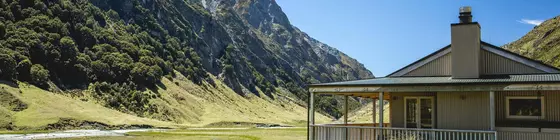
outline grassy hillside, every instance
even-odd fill
[[[33,86],[25,84],[20,84],[18,88],[11,87],[6,85],[0,85],[4,90],[4,94],[9,94],[28,105],[28,108],[21,111],[1,111],[0,117],[11,114],[12,119],[7,121],[11,122],[16,129],[43,129],[49,124],[53,124],[59,122],[62,118],[69,119],[95,121],[111,125],[128,124],[149,124],[157,126],[164,126],[168,127],[172,125],[172,123],[170,123],[137,117],[133,115],[126,114],[110,109],[104,107],[95,103],[79,101],[62,95],[42,90]]]
[[[12,114],[10,111],[1,106],[0,107],[0,128],[8,128],[10,126],[10,122],[12,122],[13,121]]]
[[[550,19],[537,26],[532,30],[520,39],[511,43],[504,45],[503,47],[509,50],[534,59],[539,60],[545,63],[549,64],[553,66],[560,67],[560,17],[557,17]]]
[[[372,123],[373,121],[373,102],[371,102],[366,105],[362,106],[359,108],[355,110],[349,112],[349,123]],[[386,104],[384,107],[384,123],[389,123],[390,119],[389,113],[390,114],[389,108],[389,104]],[[378,106],[376,106],[376,117],[375,121],[376,123],[380,121],[378,121],[378,117],[379,111]],[[342,118],[337,121],[338,123],[342,123],[343,122],[343,118]]]
[[[226,86],[219,82],[215,89],[206,89],[191,82],[181,75],[174,79],[162,79],[164,85],[160,85],[157,91],[162,97],[150,101],[157,105],[168,115],[156,114],[152,118],[172,118],[172,122],[159,121],[154,119],[142,118],[107,108],[99,104],[98,101],[90,97],[91,91],[80,91],[81,94],[71,93],[55,93],[49,92],[28,84],[20,83],[18,88],[5,85],[0,85],[3,89],[2,96],[4,97],[11,96],[25,104],[28,107],[22,110],[14,111],[8,110],[4,105],[0,107],[0,126],[6,126],[12,123],[15,129],[45,129],[53,124],[63,124],[70,125],[66,120],[86,121],[92,124],[97,123],[112,125],[119,125],[144,124],[162,127],[184,127],[203,126],[215,123],[245,122],[290,125],[302,125],[306,120],[307,113],[305,108],[292,101],[289,97],[279,97],[275,100],[265,99],[254,96],[250,96],[246,98],[239,96]],[[316,119],[320,122],[325,122],[330,119],[318,113]]]

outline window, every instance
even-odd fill
[[[543,97],[529,96],[525,96],[527,97],[506,97],[506,112],[507,118],[520,119],[540,119],[544,118],[544,102]]]

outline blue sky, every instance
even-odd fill
[[[552,18],[560,14],[560,1],[556,0],[545,1],[521,0],[414,0],[407,1],[401,0],[276,0],[288,17],[293,25],[317,39],[329,45],[338,49],[361,62],[377,77],[382,77],[423,57],[445,46],[450,44],[450,24],[458,22],[458,15],[459,7],[468,5],[472,7],[474,20],[481,24],[482,32],[482,40],[498,46],[517,40],[532,29],[540,21]]]

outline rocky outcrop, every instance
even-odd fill
[[[132,0],[115,1],[97,0],[90,0],[94,5],[106,10],[112,9],[118,12],[125,22],[139,24],[141,16],[153,17],[163,29],[161,31],[151,30],[151,35],[164,39],[166,34],[186,41],[182,44],[193,48],[200,57],[205,71],[217,76],[240,95],[253,94],[258,95],[260,91],[271,98],[280,89],[285,89],[303,100],[307,99],[306,85],[311,83],[330,82],[335,81],[360,79],[373,77],[372,73],[365,68],[361,63],[341,52],[311,37],[292,25],[278,4],[273,0],[144,0],[140,1]],[[129,10],[131,5],[144,7],[146,11],[139,11]]]

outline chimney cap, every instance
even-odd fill
[[[471,13],[471,11],[472,11],[470,6],[462,6],[464,7],[460,7],[460,13]]]

